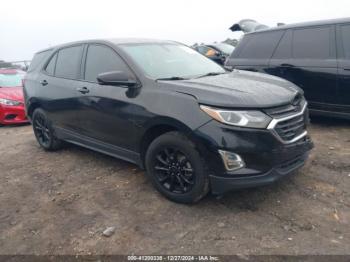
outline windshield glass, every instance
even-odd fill
[[[177,77],[186,78],[190,78],[206,74],[213,72],[218,73],[225,73],[225,70],[214,62],[200,54],[196,51],[186,46],[177,44],[167,43],[148,43],[146,44],[137,44],[121,45],[121,47],[144,71],[149,76],[154,79]]]
[[[17,87],[22,86],[22,79],[24,75],[25,74],[1,74],[0,72],[0,87]]]
[[[214,45],[215,47],[224,53],[230,55],[233,51],[235,49],[234,46],[227,44],[225,44],[221,43],[223,44],[218,44]]]

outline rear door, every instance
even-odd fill
[[[343,24],[337,26],[337,31],[338,69],[338,102],[340,107],[339,110],[350,114],[350,24]]]
[[[55,126],[71,131],[78,132],[81,130],[81,123],[79,118],[80,108],[78,103],[80,94],[77,90],[77,81],[81,76],[80,69],[83,50],[83,45],[75,45],[60,49],[52,55],[42,72],[40,82],[42,86],[41,91],[41,95],[45,97],[44,109],[48,112],[50,118]]]
[[[247,70],[255,72],[261,72],[265,73],[268,68],[269,61],[271,57],[283,34],[282,30],[276,31],[262,32],[250,34],[245,35],[231,55],[227,61],[226,65],[238,69]]]
[[[308,28],[292,29],[286,31],[278,46],[275,51],[270,63],[270,68],[269,73],[286,79],[292,82],[304,90],[305,96],[310,103],[311,107],[315,109],[327,109],[327,104],[337,104],[337,67],[335,43],[335,31],[334,26],[328,25],[326,26],[321,26]]]

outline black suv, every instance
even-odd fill
[[[221,194],[231,189],[264,185],[294,171],[303,165],[312,146],[306,130],[307,117],[307,104],[300,89],[289,82],[276,77],[242,71],[226,72],[222,67],[187,46],[175,42],[137,39],[119,39],[76,42],[45,50],[36,54],[24,82],[25,101],[27,113],[32,122],[35,135],[40,145],[46,150],[57,150],[66,141],[126,160],[145,168],[155,187],[169,199],[184,203],[196,202],[211,190],[214,194]]]
[[[240,42],[226,63],[227,66],[231,66],[235,68],[265,73],[281,77],[292,82],[304,90],[306,99],[309,101],[310,112],[316,114],[327,115],[350,119],[350,19],[337,19],[331,20],[305,23],[282,26],[278,27],[246,34]]]

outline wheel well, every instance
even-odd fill
[[[32,115],[35,109],[38,109],[36,108],[40,107],[39,103],[32,103],[29,108],[27,114],[27,115],[31,120],[32,116]]]
[[[144,166],[144,162],[146,153],[149,146],[152,142],[153,140],[162,135],[168,132],[174,131],[178,131],[179,130],[175,127],[170,125],[157,125],[147,130],[142,139],[141,146],[140,150],[141,156],[142,165]]]

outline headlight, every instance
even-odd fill
[[[17,106],[22,104],[22,103],[18,101],[10,100],[2,98],[0,98],[0,104],[6,105],[9,106]]]
[[[202,105],[199,107],[210,116],[216,120],[223,123],[227,124],[241,127],[260,128],[266,128],[272,119],[268,116],[260,111],[252,110],[236,110],[232,111],[227,110],[223,110]]]

